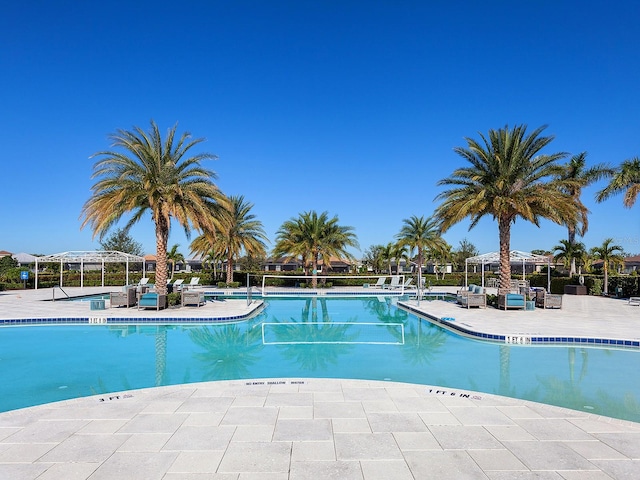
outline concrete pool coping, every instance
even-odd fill
[[[373,381],[316,379],[251,379],[179,385],[74,399],[0,414],[0,478],[23,479],[141,478],[184,479],[284,479],[337,478],[341,479],[480,478],[502,479],[513,478],[640,478],[640,424],[582,412],[488,394],[430,386]],[[549,335],[582,335],[585,329],[595,334],[636,337],[640,308],[614,299],[564,296],[562,310],[518,311],[468,310],[440,301],[421,302],[420,308],[434,316],[449,317],[473,327],[511,334],[517,321],[519,333],[539,332]],[[26,291],[0,294],[0,317],[41,315],[46,291],[34,296]],[[88,311],[88,305],[64,306],[72,302],[46,302],[49,316],[68,315],[71,307]]]

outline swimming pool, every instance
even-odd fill
[[[640,351],[552,346],[545,347],[513,346],[471,340],[448,332],[396,307],[390,298],[310,298],[266,299],[266,309],[249,321],[228,324],[155,326],[151,325],[109,325],[10,327],[0,329],[0,383],[4,392],[0,397],[0,411],[95,394],[180,383],[247,378],[315,377],[390,380],[473,390],[531,400],[640,422],[640,383],[630,381],[640,370]]]

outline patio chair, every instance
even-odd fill
[[[141,295],[138,301],[138,310],[143,309],[150,308],[154,308],[157,310],[163,309],[167,307],[167,296],[162,294],[154,293],[146,293]]]
[[[520,309],[525,310],[526,304],[525,299],[525,295],[513,293],[509,293],[498,296],[498,308],[506,310],[509,309]]]
[[[198,288],[200,287],[199,283],[200,279],[200,277],[192,277],[188,285],[187,286],[189,289]]]
[[[404,289],[408,289],[410,288],[412,289],[417,287],[414,285],[413,284],[413,279],[414,278],[410,277],[404,282],[403,287]]]
[[[128,308],[136,305],[137,299],[137,290],[136,286],[125,286],[123,291],[115,292],[110,292],[110,308],[124,306]]]
[[[194,305],[198,307],[206,303],[204,292],[187,291],[182,292],[181,300],[182,306]]]
[[[547,293],[545,289],[536,290],[535,300],[535,304],[536,308],[544,308],[542,309],[551,308],[555,308],[562,309],[562,295],[555,294],[551,294]]]
[[[467,289],[462,289],[457,292],[456,298],[458,303],[464,307],[468,308],[473,307],[479,307],[486,308],[486,292],[483,287],[471,284]]]
[[[385,283],[386,281],[386,277],[379,277],[376,283],[372,285],[372,288],[384,288]]]

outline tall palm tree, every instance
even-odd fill
[[[467,147],[457,147],[453,150],[469,162],[470,166],[455,169],[451,177],[439,181],[438,185],[453,186],[436,197],[444,201],[436,210],[442,232],[469,216],[471,220],[470,230],[486,215],[490,215],[498,222],[500,253],[500,293],[507,291],[510,281],[510,246],[511,228],[518,217],[539,225],[540,219],[544,218],[559,224],[575,224],[584,207],[576,202],[566,191],[576,181],[559,178],[563,168],[556,162],[565,157],[566,153],[540,154],[542,150],[553,140],[553,136],[541,136],[544,126],[527,135],[525,124],[511,129],[507,126],[498,130],[490,130],[487,137],[481,134],[481,142],[466,137]]]
[[[99,179],[92,187],[93,195],[83,206],[81,214],[83,218],[81,229],[90,224],[94,234],[101,237],[127,213],[132,215],[125,228],[130,228],[149,212],[155,225],[157,269],[156,274],[156,284],[159,293],[166,293],[167,267],[167,248],[172,218],[178,222],[189,237],[191,229],[201,230],[205,229],[214,230],[216,219],[209,213],[226,200],[213,181],[216,177],[215,172],[201,167],[201,161],[217,158],[209,153],[190,154],[190,150],[204,140],[191,138],[190,133],[184,133],[176,140],[177,125],[169,129],[164,141],[155,122],[151,121],[149,133],[136,126],[132,131],[119,130],[110,136],[113,147],[122,151],[101,151],[91,157],[101,157],[94,166],[93,178]]]
[[[234,263],[243,250],[249,255],[265,254],[266,244],[268,240],[261,223],[251,211],[253,205],[245,200],[244,196],[230,196],[228,209],[221,210],[220,228],[215,232],[206,232],[195,239],[191,244],[191,250],[204,256],[214,252],[221,258],[225,258],[227,262],[226,275],[226,283],[233,282]]]
[[[314,211],[302,213],[299,218],[287,221],[278,231],[274,251],[278,254],[289,254],[295,256],[302,256],[303,261],[309,260],[312,268],[312,284],[315,289],[317,285],[317,272],[320,260],[330,269],[330,257],[336,257],[353,260],[353,255],[347,251],[348,247],[360,248],[352,227],[339,225],[337,215],[330,219],[326,211],[319,215]]]
[[[631,159],[623,161],[619,168],[615,170],[611,177],[610,183],[602,190],[597,194],[596,199],[599,203],[609,198],[610,196],[624,192],[623,203],[625,207],[630,208],[634,205],[640,192],[640,157],[635,157]]]
[[[576,262],[584,263],[584,258],[586,254],[586,250],[584,244],[581,242],[572,243],[568,240],[560,240],[560,245],[553,246],[554,253],[553,262],[562,261],[565,268],[569,269],[570,273],[570,277],[576,275]]]
[[[613,268],[616,266],[624,266],[623,248],[618,245],[612,245],[614,240],[612,238],[608,238],[603,241],[601,246],[592,248],[590,253],[597,259],[603,261],[604,285],[604,294],[608,295],[608,274],[609,268]]]
[[[173,279],[177,262],[184,262],[185,259],[183,254],[178,251],[179,244],[174,244],[171,249],[167,253],[167,260],[171,267],[171,279]]]
[[[396,236],[398,243],[409,247],[412,255],[415,248],[417,252],[418,286],[422,284],[422,268],[426,252],[436,250],[442,246],[444,242],[439,233],[437,222],[431,217],[426,217],[413,215],[408,219],[403,219],[403,225],[400,231]]]

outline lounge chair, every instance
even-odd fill
[[[379,277],[376,283],[372,285],[372,288],[384,288],[385,283],[386,281],[386,277]]]
[[[416,288],[414,284],[413,286],[413,279],[414,278],[410,277],[404,282],[403,287],[405,289],[407,289],[412,288],[410,289]]]
[[[391,283],[387,285],[383,285],[383,288],[391,289],[395,289],[400,287],[400,277],[399,275],[395,275],[391,277]]]
[[[176,291],[178,291],[182,289],[182,285],[184,281],[184,279],[177,279],[171,284],[171,290],[175,292]]]
[[[190,289],[196,288],[200,287],[199,283],[200,279],[200,277],[192,277],[190,281],[186,286]]]
[[[543,289],[539,290],[536,290],[535,300],[535,304],[536,308],[544,308],[542,309],[551,308],[562,308],[562,295],[554,294],[549,294]]]

